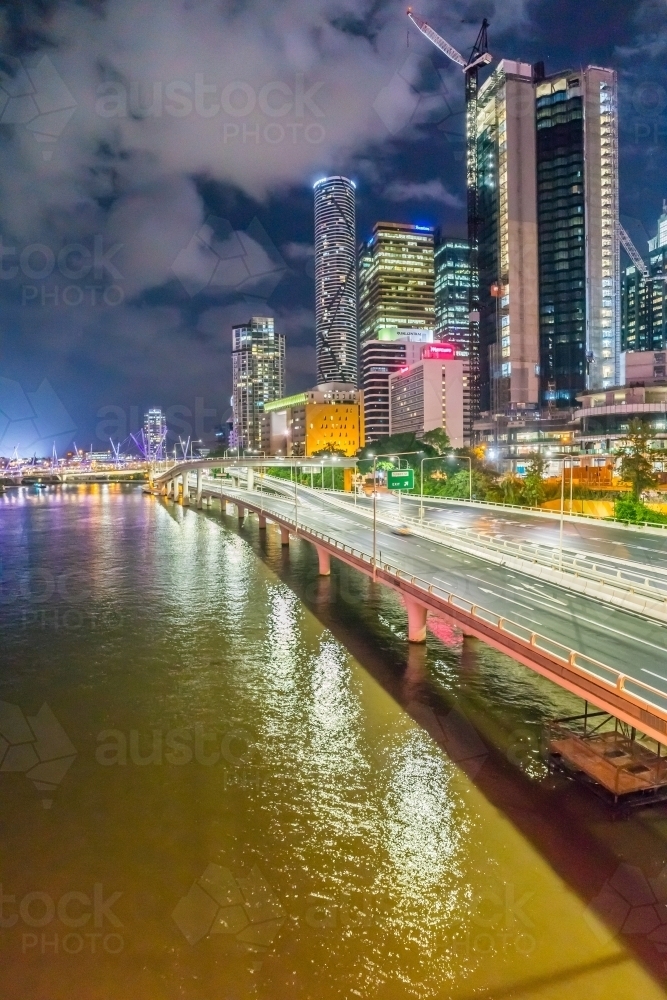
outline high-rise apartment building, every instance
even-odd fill
[[[285,334],[275,333],[273,317],[252,317],[246,324],[232,328],[232,366],[233,392],[232,398],[233,428],[231,446],[243,449],[259,449],[261,440],[261,419],[265,404],[282,397],[285,390]]]
[[[621,314],[621,339],[623,352],[664,351],[667,347],[667,283],[658,276],[667,275],[667,202],[663,206],[663,213],[659,219],[657,235],[647,243],[649,250],[647,264],[650,278],[658,280],[646,280],[634,265],[627,267],[623,276]]]
[[[433,342],[433,331],[427,330],[401,331],[401,337],[397,336],[398,331],[393,328],[382,332],[380,338],[362,341],[360,348],[361,371],[364,394],[364,409],[366,441],[371,442],[389,435],[390,416],[389,411],[389,377],[401,368],[416,363],[421,358],[424,345]]]
[[[143,433],[147,460],[160,460],[166,456],[166,443],[167,427],[166,416],[160,407],[152,407],[144,415]]]
[[[315,276],[316,349],[317,383],[339,382],[357,385],[358,357],[355,186],[351,180],[341,176],[333,176],[318,180],[314,187],[315,242],[314,256]]]
[[[478,119],[478,175],[481,223],[479,261],[480,283],[480,360],[483,408],[504,413],[543,405],[572,406],[579,391],[613,385],[620,377],[620,329],[617,225],[618,217],[617,116],[616,77],[612,70],[590,67],[544,77],[543,66],[503,60],[480,89]]]
[[[435,339],[456,345],[457,356],[467,358],[471,356],[470,341],[470,292],[472,279],[470,257],[470,245],[468,240],[443,237],[437,237],[435,245],[434,255],[435,283]]]
[[[503,60],[479,90],[477,127],[478,147],[480,332],[480,408],[496,412],[537,406],[539,395],[539,339],[536,165],[536,145],[532,67],[526,63]]]
[[[361,341],[377,338],[385,328],[414,329],[433,329],[435,313],[434,296],[434,231],[428,227],[390,222],[379,222],[374,225],[371,238],[359,249],[359,328]]]

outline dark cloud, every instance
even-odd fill
[[[127,411],[153,402],[194,408],[197,395],[222,417],[229,407],[231,324],[259,314],[272,315],[288,336],[289,390],[303,388],[313,381],[312,182],[323,170],[347,171],[357,178],[360,237],[381,217],[410,220],[414,211],[456,232],[465,231],[461,73],[409,27],[402,0],[286,0],[279,4],[256,0],[235,4],[186,4],[179,0],[108,0],[98,3],[50,2],[0,3],[0,237],[1,370],[32,393],[46,377],[84,438],[95,433],[100,406],[113,405]],[[490,15],[493,54],[546,60],[552,70],[577,61],[584,50],[620,68],[623,99],[622,163],[641,163],[644,173],[626,184],[623,209],[649,229],[660,204],[665,142],[661,48],[665,31],[664,4],[648,0],[632,10],[619,3],[538,2],[457,0],[447,5],[425,0],[418,11],[464,53],[470,49],[481,17]]]

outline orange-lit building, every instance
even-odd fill
[[[363,392],[355,387],[345,383],[326,383],[307,391],[266,404],[262,420],[262,450],[265,454],[310,457],[331,449],[352,458],[365,443],[363,404]]]

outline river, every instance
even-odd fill
[[[145,495],[136,486],[102,485],[10,490],[0,498],[1,790],[0,993],[4,1000],[239,1000],[251,998],[500,1000],[506,998],[650,1000],[667,995],[667,808],[657,807],[617,819],[587,791],[546,769],[540,748],[546,719],[579,711],[576,700],[503,655],[434,621],[426,647],[407,647],[405,613],[394,595],[338,563],[321,579],[312,547],[294,539],[286,551],[274,527],[263,538],[253,518],[242,527],[215,507],[199,513]]]

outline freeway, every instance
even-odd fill
[[[557,514],[543,515],[512,509],[484,508],[448,502],[443,499],[425,504],[424,518],[486,533],[506,540],[536,542],[557,548],[559,544],[560,520]],[[629,528],[596,520],[565,520],[563,526],[563,545],[567,550],[608,556],[644,564],[667,567],[667,531],[661,534]],[[419,498],[403,496],[401,506],[405,513],[415,517],[419,517]],[[399,503],[395,497],[382,501],[395,509]]]
[[[379,517],[377,528],[378,561],[398,566],[405,572],[454,591],[459,595],[567,645],[665,693],[667,707],[667,626],[607,605],[580,594],[572,594],[558,587],[490,563],[478,557],[451,549],[430,539],[398,536]],[[371,520],[352,505],[345,512],[318,490],[316,499],[309,490],[299,489],[298,522],[369,553],[372,547]],[[296,505],[292,499],[261,493],[262,503],[268,515],[272,512],[293,517]],[[227,495],[258,502],[258,495],[224,486]],[[205,489],[217,492],[214,485],[207,483]]]

